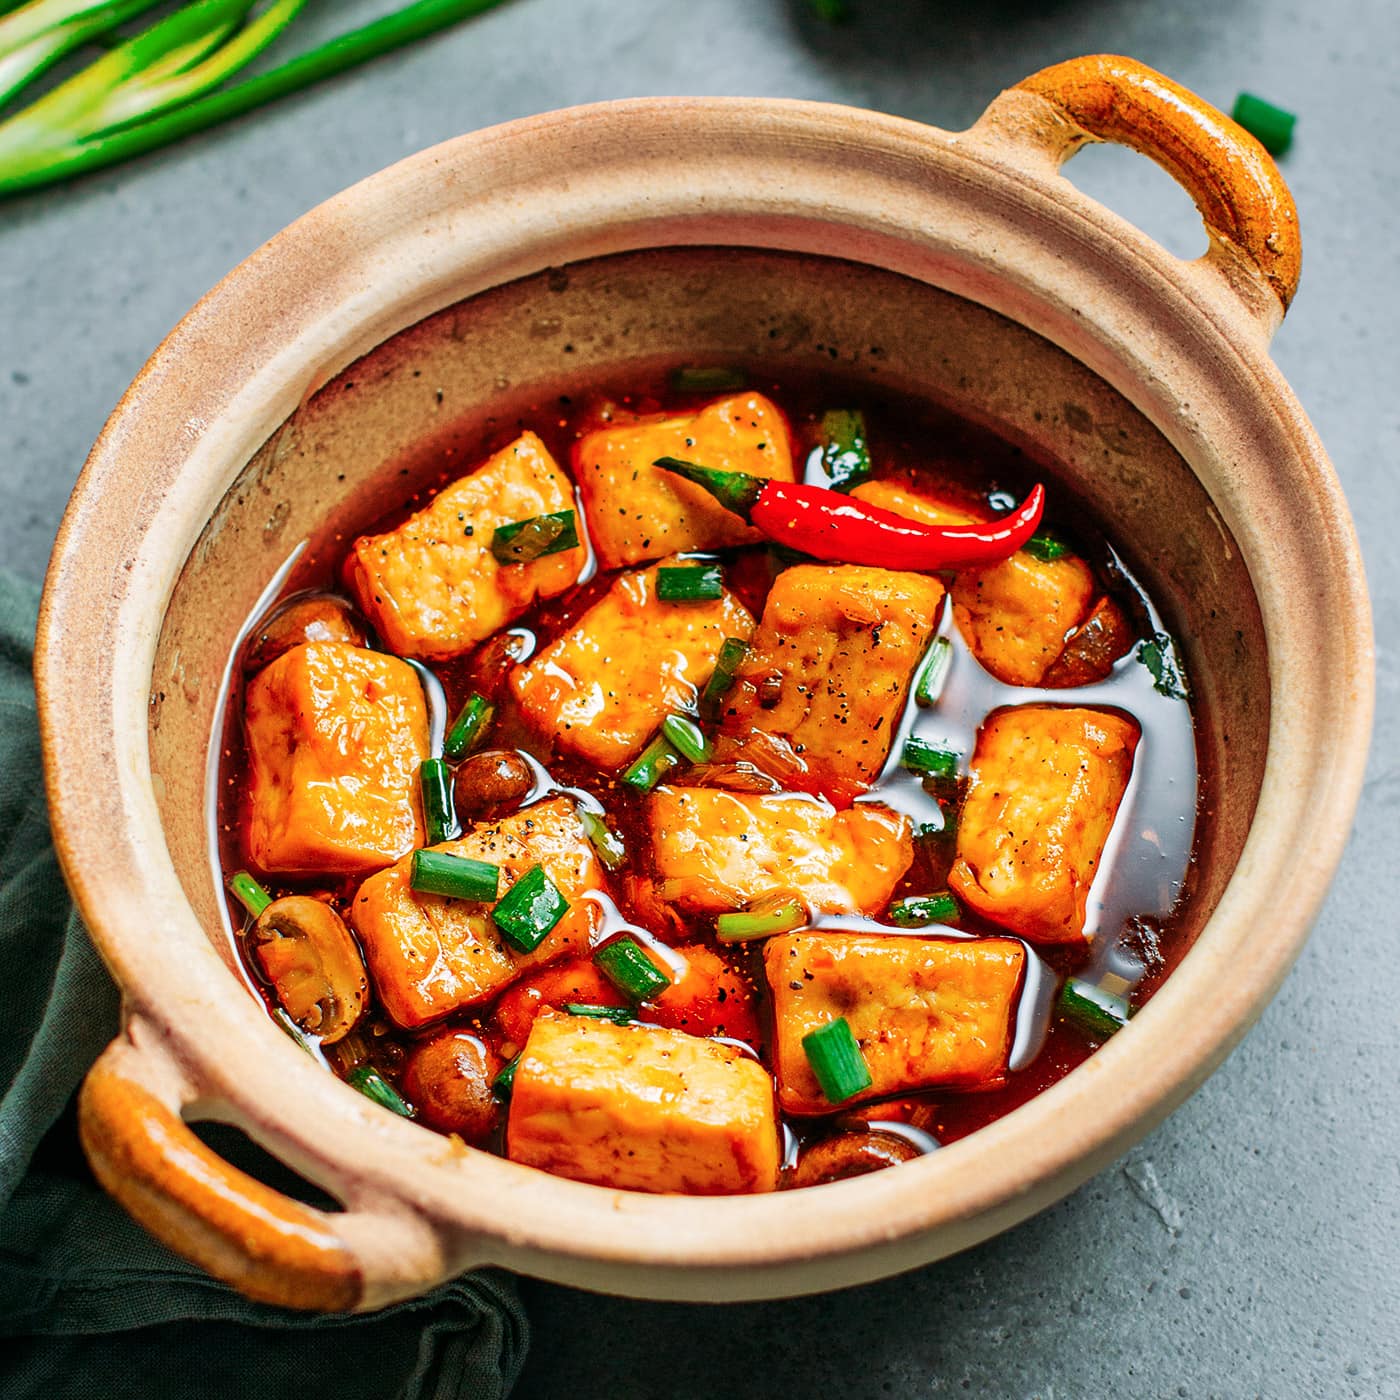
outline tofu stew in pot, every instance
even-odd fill
[[[330,1070],[385,1108],[521,1163],[607,1187],[713,1195],[815,1185],[898,1164],[972,1132],[1056,1081],[1126,1024],[1182,954],[1199,784],[1186,675],[1159,613],[1088,506],[1010,443],[932,406],[842,382],[701,368],[546,401],[488,441],[428,444],[404,470],[416,493],[357,538],[312,541],[276,606],[247,630],[235,674],[220,790],[222,855],[244,966],[273,1017]]]

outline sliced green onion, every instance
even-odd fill
[[[1041,562],[1052,562],[1068,555],[1072,552],[1068,545],[1048,533],[1040,532],[1032,536],[1023,547],[1024,551]]]
[[[571,509],[499,525],[494,531],[490,547],[494,558],[503,565],[524,564],[549,555],[578,547],[579,543],[575,513]]]
[[[427,759],[420,766],[420,783],[428,845],[436,845],[448,840],[457,834],[458,826],[455,811],[451,770],[443,759]]]
[[[906,741],[901,758],[901,766],[923,775],[938,778],[956,778],[958,771],[958,756],[955,752],[938,747],[916,737],[911,737]]]
[[[687,717],[679,714],[670,714],[663,721],[662,734],[678,752],[695,764],[709,761],[712,752],[710,744],[699,725]]]
[[[825,1097],[833,1104],[844,1102],[871,1086],[873,1081],[861,1050],[845,1017],[841,1017],[802,1037],[802,1044],[809,1063]]]
[[[536,864],[522,875],[492,909],[492,919],[504,939],[520,952],[529,953],[537,947],[559,922],[571,906],[541,865]]]
[[[362,1064],[346,1076],[346,1082],[378,1105],[406,1118],[414,1116],[412,1108],[374,1067]]]
[[[952,645],[948,639],[939,636],[933,640],[924,658],[915,687],[915,698],[918,705],[927,708],[933,708],[940,698],[950,669],[952,657]]]
[[[250,916],[256,919],[273,901],[272,896],[248,871],[240,871],[227,878],[228,889],[243,906]]]
[[[916,826],[914,834],[917,839],[926,840],[951,840],[957,833],[956,812],[946,807],[940,807],[941,825],[930,823],[921,823]]]
[[[657,599],[666,602],[713,601],[723,597],[723,574],[719,563],[662,567],[658,569],[656,587]]]
[[[1159,694],[1169,698],[1183,700],[1188,698],[1190,689],[1183,671],[1177,659],[1174,642],[1168,634],[1159,632],[1151,639],[1140,644],[1136,657],[1149,671],[1153,678],[1154,687]]]
[[[467,699],[445,736],[443,748],[445,757],[451,761],[456,762],[466,755],[483,737],[490,724],[494,714],[494,708],[484,697],[474,692]]]
[[[822,417],[822,463],[832,489],[844,492],[870,477],[873,469],[867,443],[865,419],[861,410],[828,410]]]
[[[1094,1036],[1104,1038],[1111,1036],[1126,1025],[1132,1014],[1126,999],[1085,980],[1072,978],[1066,981],[1059,998],[1059,1008],[1066,1017]]]
[[[517,1070],[523,1054],[516,1054],[498,1073],[493,1080],[491,1086],[493,1092],[503,1099],[508,1099],[511,1094]]]
[[[755,902],[744,910],[721,914],[716,921],[716,935],[719,941],[728,943],[741,942],[790,931],[806,924],[811,917],[802,900],[794,896],[779,895]]]
[[[626,860],[626,850],[621,837],[611,830],[601,816],[586,809],[580,809],[578,815],[586,836],[605,868],[611,871],[618,869]]]
[[[1276,156],[1281,155],[1289,148],[1297,119],[1295,115],[1247,92],[1242,92],[1237,96],[1232,113],[1233,120],[1256,138],[1267,151]]]
[[[660,782],[664,776],[682,763],[683,759],[664,736],[658,736],[623,773],[621,780],[641,792],[648,792]]]
[[[959,909],[956,899],[946,891],[937,894],[905,897],[891,903],[888,909],[888,917],[891,923],[903,927],[919,927],[929,925],[950,923],[958,917]]]
[[[715,667],[700,696],[699,707],[701,714],[713,718],[718,711],[722,701],[733,685],[737,671],[749,649],[749,644],[740,638],[726,637],[717,654]]]
[[[621,1008],[595,1004],[565,1003],[564,1010],[570,1014],[595,1019],[611,1021],[616,1024],[629,1024],[637,1018],[631,1008]]]
[[[670,387],[674,392],[693,393],[743,389],[748,381],[745,374],[736,368],[719,366],[705,367],[680,367],[671,372]]]
[[[413,852],[411,864],[410,886],[414,891],[484,903],[495,900],[499,886],[500,869],[497,865],[447,853],[420,849]]]
[[[615,987],[624,995],[637,1002],[649,1000],[671,985],[671,978],[660,969],[636,940],[629,936],[624,936],[605,945],[594,954],[593,961]]]

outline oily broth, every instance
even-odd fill
[[[1016,1016],[1012,1067],[1001,1086],[972,1090],[931,1090],[814,1120],[785,1119],[786,1165],[791,1166],[804,1144],[845,1128],[878,1122],[905,1133],[921,1150],[965,1136],[1022,1104],[1088,1058],[1096,1043],[1053,1013],[1053,993],[1064,975],[1084,976],[1122,990],[1140,1008],[1187,950],[1183,910],[1189,897],[1201,781],[1191,713],[1186,703],[1158,694],[1133,649],[1097,685],[1043,690],[1005,685],[984,671],[961,638],[946,599],[939,632],[952,646],[952,663],[937,707],[921,710],[909,696],[881,782],[859,801],[883,802],[931,824],[955,812],[965,780],[928,790],[895,761],[908,733],[961,752],[964,774],[979,725],[994,709],[1025,704],[1083,705],[1125,711],[1142,727],[1132,774],[1090,895],[1087,948],[1027,948],[1027,968]],[[753,377],[749,386],[767,394],[789,414],[795,463],[819,480],[820,415],[831,406],[863,407],[876,477],[936,488],[944,499],[1001,508],[1043,478],[1050,493],[1045,522],[1085,560],[1142,637],[1169,630],[1087,508],[1055,483],[1053,472],[995,434],[937,407],[822,376]],[[444,725],[474,689],[497,704],[488,746],[527,753],[537,780],[529,802],[562,787],[603,808],[628,847],[630,869],[640,869],[644,795],[553,750],[525,725],[504,682],[509,669],[566,631],[607,589],[613,577],[595,572],[591,556],[583,581],[459,659],[422,666],[436,753]],[[662,376],[644,383],[602,384],[590,393],[556,396],[470,436],[448,430],[423,443],[397,469],[406,493],[393,509],[363,520],[361,534],[391,529],[527,427],[538,433],[561,466],[568,464],[573,440],[621,411],[692,410],[721,395],[670,393]],[[325,1047],[324,1058],[341,1075],[367,1061],[394,1083],[414,1041],[449,1028],[475,1033],[507,1058],[521,1047],[504,1043],[488,1009],[456,1016],[415,1035],[399,1030],[375,1007],[346,1047]],[[216,817],[221,875],[242,868],[239,832],[247,817],[240,666],[234,658],[225,713]],[[346,592],[340,571],[354,536],[339,535],[308,541],[291,563],[278,603],[309,591]],[[725,583],[757,618],[773,580],[789,560],[768,547],[725,552]],[[946,888],[952,841],[916,841],[916,857],[892,898]],[[945,937],[1007,936],[1006,931],[964,909],[958,930],[938,926],[905,931],[864,918],[819,916],[813,926]],[[748,1048],[767,1064],[770,1030],[759,944],[728,946],[725,952],[759,1000],[764,1039]],[[315,881],[269,880],[272,894],[318,892],[346,911],[361,877]],[[605,932],[642,926],[616,880]],[[237,937],[246,977],[285,1028],[288,1022]],[[702,919],[679,935],[655,929],[677,942],[713,942],[710,924]],[[644,935],[661,963],[670,950],[650,933]],[[503,1153],[503,1127],[482,1147]],[[232,902],[233,929],[244,916]]]

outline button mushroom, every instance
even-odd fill
[[[464,1032],[446,1031],[420,1044],[410,1055],[401,1078],[401,1088],[417,1109],[421,1121],[443,1132],[456,1133],[468,1142],[479,1142],[490,1135],[498,1123],[500,1109],[490,1085],[499,1065],[478,1037]]]
[[[244,669],[250,673],[261,669],[295,646],[314,641],[334,641],[364,646],[367,635],[346,601],[329,594],[303,596],[289,601],[254,629],[244,656]]]
[[[899,1164],[920,1155],[918,1147],[891,1134],[872,1132],[847,1132],[819,1141],[804,1150],[786,1185],[796,1187],[819,1185],[846,1179]]]
[[[341,1039],[354,1027],[368,1006],[368,981],[362,957],[344,922],[330,905],[309,896],[286,896],[270,903],[256,921],[249,935],[252,952],[282,1006],[300,1028],[329,1045]]]
[[[489,750],[470,756],[456,769],[454,776],[454,795],[456,812],[462,822],[490,816],[496,816],[513,809],[529,795],[535,784],[534,772],[524,758],[515,750]]]

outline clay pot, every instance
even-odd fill
[[[110,420],[72,497],[49,575],[36,659],[50,796],[61,857],[83,915],[125,995],[126,1028],[90,1074],[81,1101],[82,1136],[100,1180],[150,1230],[251,1296],[307,1308],[372,1308],[484,1263],[584,1286],[666,1299],[735,1299],[798,1293],[867,1280],[965,1248],[1063,1196],[1151,1129],[1215,1067],[1261,1011],[1299,950],[1343,849],[1362,778],[1372,699],[1371,633],[1362,570],[1344,500],[1319,442],[1267,352],[1299,275],[1295,209],[1274,165],[1249,136],[1193,95],[1128,59],[1088,58],[1050,68],[998,97],[975,127],[953,134],[861,110],[770,100],[642,100],[549,114],[465,137],[408,159],[312,211],[252,256],[197,306],[153,356]],[[223,686],[237,637],[303,541],[354,528],[401,489],[404,454],[449,425],[465,436],[575,382],[658,360],[827,367],[938,399],[1061,462],[1067,483],[1094,503],[1183,638],[1196,686],[1211,797],[1193,905],[1198,937],[1180,967],[1124,1033],[1047,1092],[970,1138],[898,1169],[776,1196],[700,1200],[611,1191],[552,1177],[446,1140],[380,1109],[317,1065],[275,1027],[239,972],[216,885],[208,811]],[[1211,236],[1206,256],[1183,263],[1060,178],[1059,165],[1089,140],[1123,141],[1164,164],[1196,198]],[[185,1118],[227,1119],[342,1202],[344,1213],[316,1212],[234,1172],[193,1137]]]

